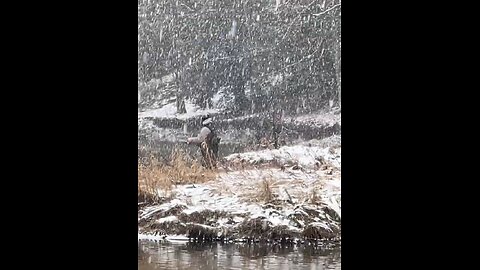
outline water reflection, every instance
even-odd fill
[[[162,242],[139,241],[138,246],[138,270],[161,269],[341,269],[341,256],[340,249],[326,249],[310,246],[301,246],[287,245],[283,246],[275,245],[246,244],[196,243],[182,243],[178,244]]]

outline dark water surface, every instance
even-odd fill
[[[340,248],[332,249],[326,249],[321,247],[288,245],[284,246],[276,245],[254,244],[234,244],[212,243],[208,244],[190,243],[180,243],[156,242],[140,240],[138,243],[138,270],[163,269],[341,269],[341,255]]]

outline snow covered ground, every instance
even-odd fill
[[[282,238],[339,238],[341,229],[341,147],[337,143],[341,138],[329,138],[329,143],[320,141],[291,146],[286,146],[279,149],[236,154],[226,157],[227,165],[219,170],[215,180],[200,184],[178,185],[167,194],[171,199],[161,204],[139,208],[139,238],[149,238],[186,239],[187,234],[191,236],[193,231],[204,230],[203,234],[209,234],[215,237],[223,237],[236,240],[251,237],[275,239]],[[275,159],[275,165],[267,168],[251,166],[244,169],[232,169],[229,165],[240,161],[254,166],[260,162],[265,164],[272,163]],[[322,143],[331,146],[321,148]]]
[[[334,126],[332,125],[337,124],[341,125],[341,115],[340,111],[336,110],[331,110],[333,111],[324,111],[319,113],[315,113],[296,116],[290,117],[285,117],[284,120],[286,122],[290,122],[308,124],[312,126],[317,126],[321,125]]]
[[[166,198],[163,203],[152,205],[139,204],[139,239],[165,239],[171,241],[187,241],[189,236],[198,238],[217,237],[238,241],[249,237],[273,239],[286,238],[340,238],[341,227],[341,135],[334,135],[321,140],[300,141],[296,144],[273,149],[232,154],[224,157],[215,179],[201,184],[176,185],[169,191],[159,190],[159,194],[164,194]],[[187,100],[185,114],[177,114],[175,102],[167,103],[159,108],[138,112],[139,134],[159,140],[177,142],[181,136],[186,136],[182,130],[156,126],[153,119],[176,119],[185,121],[207,113],[214,114],[220,113],[218,109],[203,110]],[[332,126],[340,123],[341,114],[333,111],[323,113],[283,118],[287,128],[310,126]],[[239,137],[235,130],[225,130],[221,140],[232,137],[232,141],[245,141],[254,135],[247,132],[245,127],[241,133],[248,138]],[[227,124],[229,119],[223,119]]]
[[[200,116],[209,113],[211,114],[218,113],[218,109],[211,109],[205,110],[201,109],[197,106],[191,102],[185,100],[185,107],[187,112],[182,114],[178,113],[175,102],[169,103],[158,109],[149,110],[142,112],[138,112],[138,118],[152,117],[159,118],[175,118],[184,120],[187,119]]]
[[[199,126],[192,126],[191,120],[199,119],[200,116],[208,113],[214,116],[214,120],[223,143],[235,144],[242,143],[253,142],[257,140],[259,136],[264,136],[258,124],[262,121],[263,116],[256,114],[235,117],[231,118],[222,114],[220,109],[202,109],[190,102],[186,100],[186,107],[187,113],[181,114],[177,113],[175,102],[168,103],[159,108],[138,112],[138,126],[139,142],[143,143],[147,143],[152,140],[157,141],[166,141],[173,142],[185,140],[185,136],[195,136],[199,129]],[[330,111],[326,111],[315,114],[301,115],[293,117],[284,117],[283,122],[281,136],[284,141],[290,143],[301,143],[301,141],[306,139],[321,138],[335,134],[340,134],[339,128],[334,125],[340,125],[341,119],[341,114]],[[251,126],[252,121],[258,125]]]
[[[325,148],[316,146],[300,145],[296,145],[292,146],[284,146],[278,149],[267,150],[234,154],[224,157],[227,161],[246,162],[250,164],[255,164],[270,163],[274,162],[279,165],[289,166],[288,165],[294,166],[296,165],[305,168],[312,169],[317,168],[327,163],[336,168],[341,168],[340,148],[329,147]]]

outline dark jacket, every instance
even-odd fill
[[[201,151],[204,161],[204,166],[208,168],[217,167],[216,163],[218,156],[218,146],[220,139],[214,135],[215,133],[211,125],[204,125],[200,131],[199,135],[196,137],[192,137],[188,139],[190,144],[194,144],[200,147]]]

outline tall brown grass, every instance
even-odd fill
[[[312,204],[319,205],[321,202],[322,198],[319,192],[319,189],[317,188],[313,188],[309,193],[307,202],[311,203]]]
[[[148,162],[139,163],[138,168],[138,191],[139,201],[142,198],[147,201],[158,201],[168,196],[174,186],[179,185],[200,183],[215,179],[216,171],[208,170],[202,167],[198,161],[191,158],[183,151],[179,149],[174,149],[171,153],[170,158],[166,161],[162,162],[152,156],[148,160]]]
[[[258,196],[257,199],[264,202],[269,202],[274,199],[275,195],[274,196],[273,189],[274,181],[272,177],[269,178],[265,177],[261,182],[259,187],[259,191],[257,195]]]
[[[322,203],[322,199],[321,190],[324,189],[324,185],[321,181],[323,180],[319,179],[312,184],[312,188],[307,192],[306,197],[306,202],[317,205],[319,205]]]

